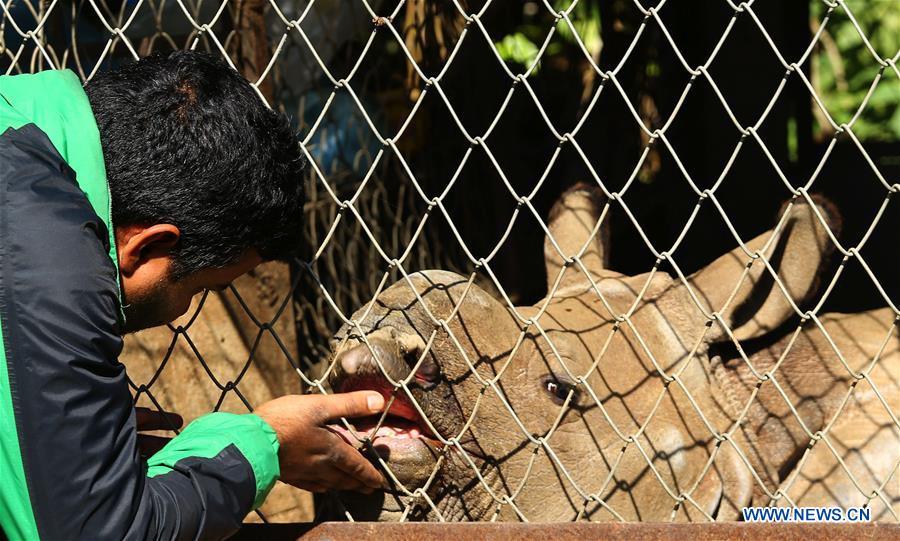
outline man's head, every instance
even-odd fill
[[[120,271],[126,307],[127,330],[133,331],[171,321],[186,311],[193,296],[205,289],[220,289],[264,260],[289,260],[300,247],[304,195],[302,177],[305,162],[287,117],[266,108],[250,84],[224,62],[204,53],[185,51],[166,56],[154,55],[93,78],[86,89],[100,133],[110,191]]]

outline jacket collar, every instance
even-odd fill
[[[16,129],[26,124],[33,123],[47,135],[61,156],[75,172],[78,185],[84,193],[96,213],[106,225],[109,233],[110,257],[115,265],[117,281],[119,278],[115,234],[111,216],[111,201],[105,169],[99,131],[86,94],[78,77],[70,70],[49,70],[37,73],[8,76],[0,76],[0,96],[6,103],[0,102],[0,132],[10,127]]]

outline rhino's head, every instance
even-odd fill
[[[820,219],[829,213],[801,203],[786,207],[778,226],[687,278],[691,288],[661,272],[628,277],[603,268],[607,252],[602,215],[604,205],[589,189],[575,188],[564,195],[551,211],[545,251],[549,297],[531,307],[514,307],[477,286],[471,278],[439,270],[419,272],[398,281],[351,317],[359,327],[344,326],[335,337],[332,385],[338,391],[377,389],[394,400],[386,418],[358,421],[348,438],[369,438],[394,477],[395,490],[370,496],[346,495],[354,519],[395,521],[405,513],[409,519],[480,520],[524,517],[530,520],[614,519],[665,520],[715,513],[726,492],[749,490],[748,469],[711,434],[728,429],[730,421],[708,369],[710,347],[720,342],[760,336],[776,328],[794,314],[793,302],[802,302],[813,289],[817,271],[830,243]],[[760,259],[748,266],[759,249],[781,280],[776,282]],[[564,255],[581,257],[566,264]],[[690,497],[677,504],[680,493]]]

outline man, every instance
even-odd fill
[[[377,414],[385,404],[381,394],[364,392],[332,396],[286,396],[261,405],[253,414],[212,413],[195,421],[145,463],[138,454],[136,415],[119,356],[123,334],[171,321],[187,311],[192,297],[205,289],[220,289],[264,260],[288,260],[299,246],[304,197],[300,175],[305,164],[286,117],[265,108],[249,84],[224,63],[202,53],[180,52],[167,57],[154,56],[98,76],[84,88],[69,70],[0,77],[0,410],[0,533],[11,539],[216,539],[236,532],[244,515],[262,503],[276,479],[310,490],[338,489],[368,491],[383,484],[383,477],[362,455],[325,426],[330,419]],[[163,419],[150,419],[143,428],[162,427]]]

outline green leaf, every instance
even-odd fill
[[[900,108],[895,108],[894,113],[887,124],[888,131],[891,135],[889,139],[896,140],[900,140]]]
[[[539,51],[539,47],[520,31],[506,36],[500,41],[495,44],[499,54],[502,59],[507,62],[513,62],[528,67],[533,63]]]

